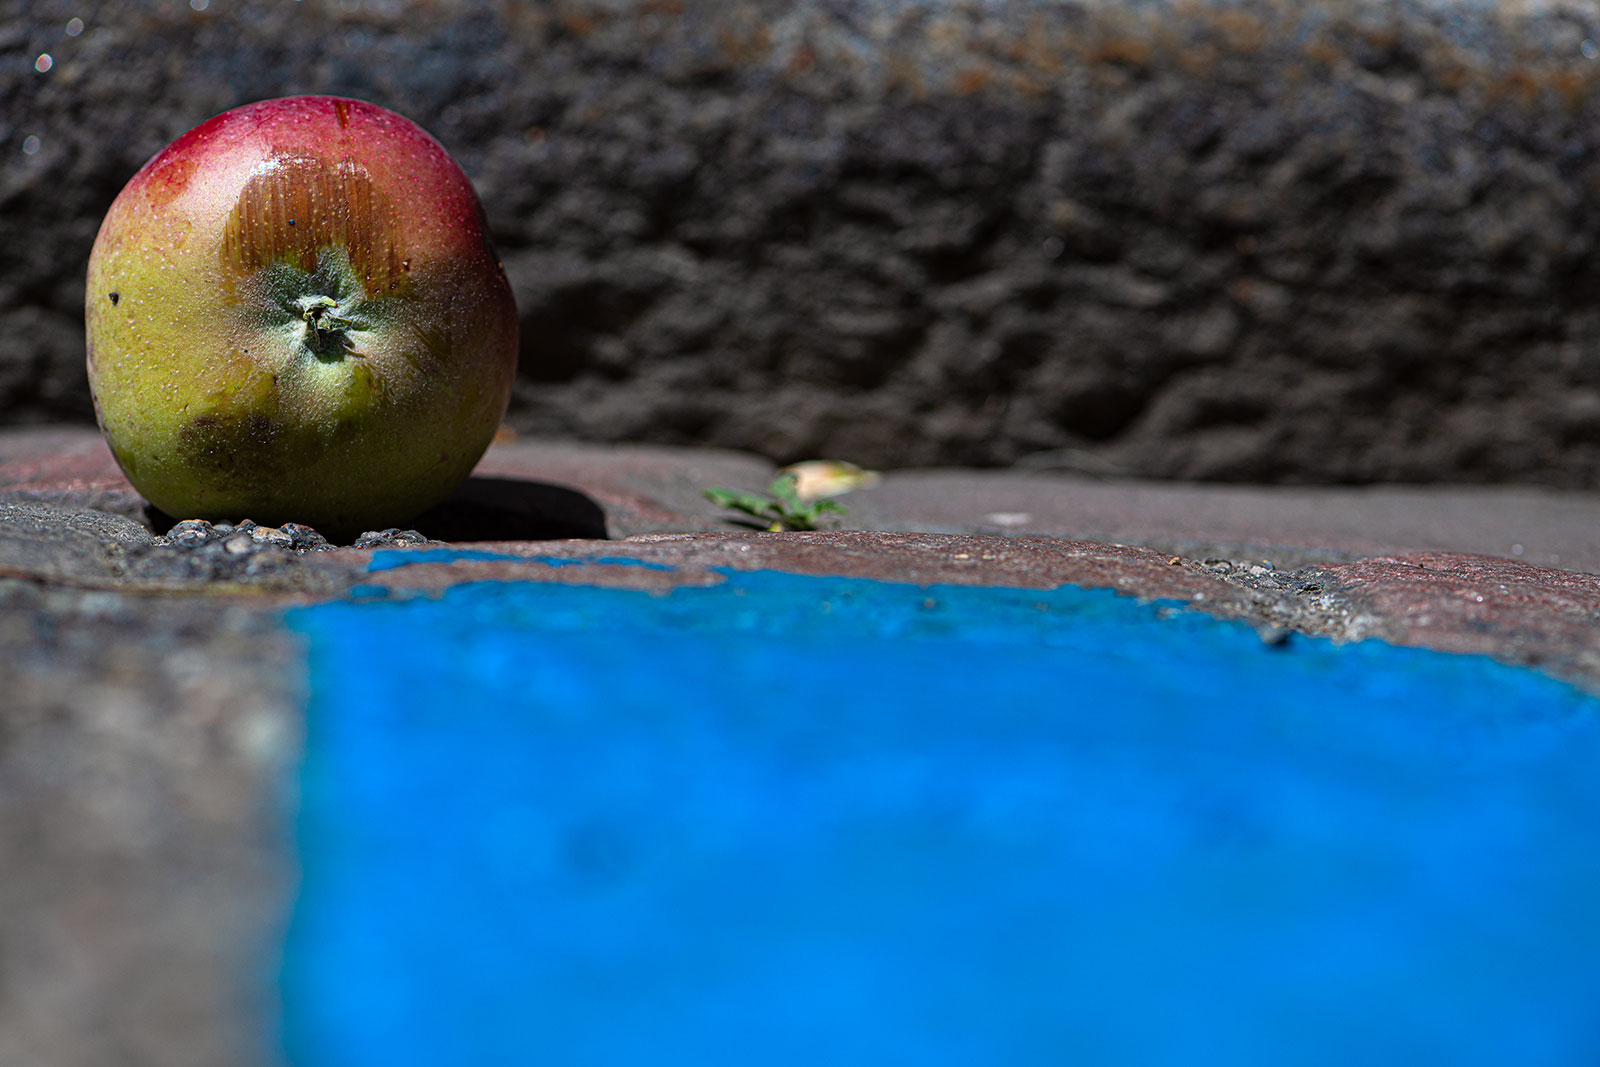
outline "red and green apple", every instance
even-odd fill
[[[194,128],[153,157],[117,196],[101,227],[89,261],[86,301],[89,381],[101,429],[128,479],[151,503],[173,517],[304,523],[338,535],[403,524],[448,495],[481,459],[506,409],[517,359],[517,319],[512,295],[470,181],[444,149],[417,125],[386,109],[355,100],[307,96],[265,101],[231,110]]]

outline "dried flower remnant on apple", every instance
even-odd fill
[[[157,508],[183,518],[299,522],[338,536],[401,525],[442,498],[470,473],[500,425],[517,360],[517,326],[513,299],[470,182],[440,145],[407,119],[371,104],[327,97],[301,97],[257,103],[225,113],[190,131],[148,162],[112,204],[91,256],[87,304],[90,383],[102,429],[127,477]]]

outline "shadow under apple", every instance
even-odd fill
[[[608,539],[604,510],[586,494],[563,486],[512,478],[471,476],[442,503],[422,513],[411,526],[431,539],[460,542],[570,539]]]

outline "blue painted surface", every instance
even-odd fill
[[[351,601],[294,612],[291,623],[309,638],[313,688],[299,830],[304,879],[284,965],[285,1041],[297,1067],[540,1064],[1592,1064],[1600,1061],[1600,752],[1598,702],[1550,679],[1474,657],[1299,639],[1272,649],[1247,629],[1094,591],[933,588],[755,572],[666,595],[536,583],[466,585],[436,599]]]

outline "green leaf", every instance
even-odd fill
[[[714,487],[702,491],[705,497],[718,506],[744,512],[756,516],[763,516],[771,506],[770,502],[762,495],[719,487]]]
[[[797,493],[798,477],[792,473],[785,473],[778,476],[770,485],[769,492],[784,512],[803,512],[804,506]]]
[[[719,487],[704,489],[702,495],[718,506],[742,512],[768,524],[767,531],[814,531],[821,516],[827,514],[844,515],[848,509],[832,500],[802,501],[797,492],[798,477],[791,472],[777,477],[768,488],[771,496]]]

